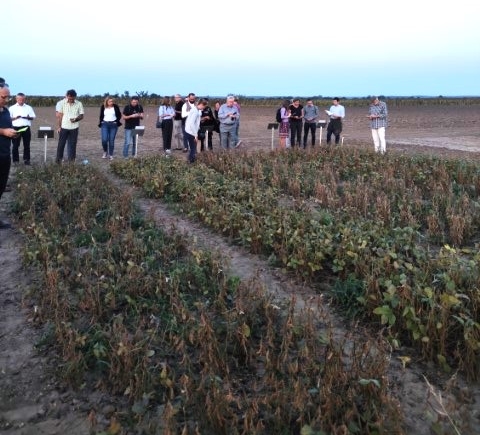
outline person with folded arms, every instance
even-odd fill
[[[387,126],[388,122],[388,113],[387,106],[385,102],[380,101],[378,97],[374,96],[371,100],[371,103],[369,107],[369,115],[366,116],[370,119],[370,124],[372,136],[374,143],[374,148],[375,152],[383,154],[386,152],[385,130]]]

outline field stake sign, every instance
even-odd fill
[[[49,126],[40,126],[38,132],[37,136],[39,139],[44,138],[44,163],[46,163],[47,155],[47,146],[48,138],[53,138],[54,136],[54,130]]]

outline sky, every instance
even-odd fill
[[[250,0],[218,1],[179,0],[167,1],[96,1],[70,2],[55,0],[2,1],[1,13],[3,28],[0,74],[9,83],[12,93],[22,92],[28,95],[63,96],[68,89],[75,89],[78,95],[90,95],[151,93],[166,95],[194,93],[198,96],[289,96],[360,97],[372,95],[399,96],[480,96],[480,4],[477,0],[435,1],[431,0],[375,1],[345,0],[338,2],[317,0],[289,1]]]

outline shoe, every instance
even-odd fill
[[[188,152],[188,150],[189,149],[185,148],[183,150],[184,154],[186,152]]]
[[[4,192],[11,192],[11,186],[8,184],[7,184],[4,190]]]
[[[243,142],[242,140],[239,140],[235,146],[234,148],[237,148],[241,146]]]
[[[168,149],[166,150],[165,151],[166,156],[167,155],[171,155],[171,151],[172,150]]]
[[[182,148],[176,147],[178,148],[174,148],[177,150],[182,150]]]
[[[28,165],[30,165],[30,161],[29,160],[25,160],[27,161],[24,161],[24,165],[30,166]]]
[[[108,153],[104,152],[102,158],[105,159],[107,158],[107,154]]]
[[[109,158],[109,160],[113,160],[114,158],[114,157],[110,155]]]
[[[3,229],[8,229],[12,228],[11,224],[0,220],[0,230]]]

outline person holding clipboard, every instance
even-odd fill
[[[23,160],[25,165],[30,165],[30,153],[31,131],[31,121],[35,119],[35,113],[32,107],[25,103],[26,98],[25,94],[20,92],[16,96],[16,104],[10,107],[9,110],[12,121],[13,128],[17,131],[18,135],[12,139],[12,159],[14,165],[19,163],[19,148],[22,141],[23,141]]]
[[[327,135],[326,139],[327,145],[330,145],[332,133],[335,137],[335,144],[338,145],[340,141],[340,135],[343,128],[342,121],[345,116],[345,110],[344,106],[340,105],[340,99],[337,97],[335,97],[332,102],[333,103],[329,110],[324,111],[331,118],[327,127]]]

